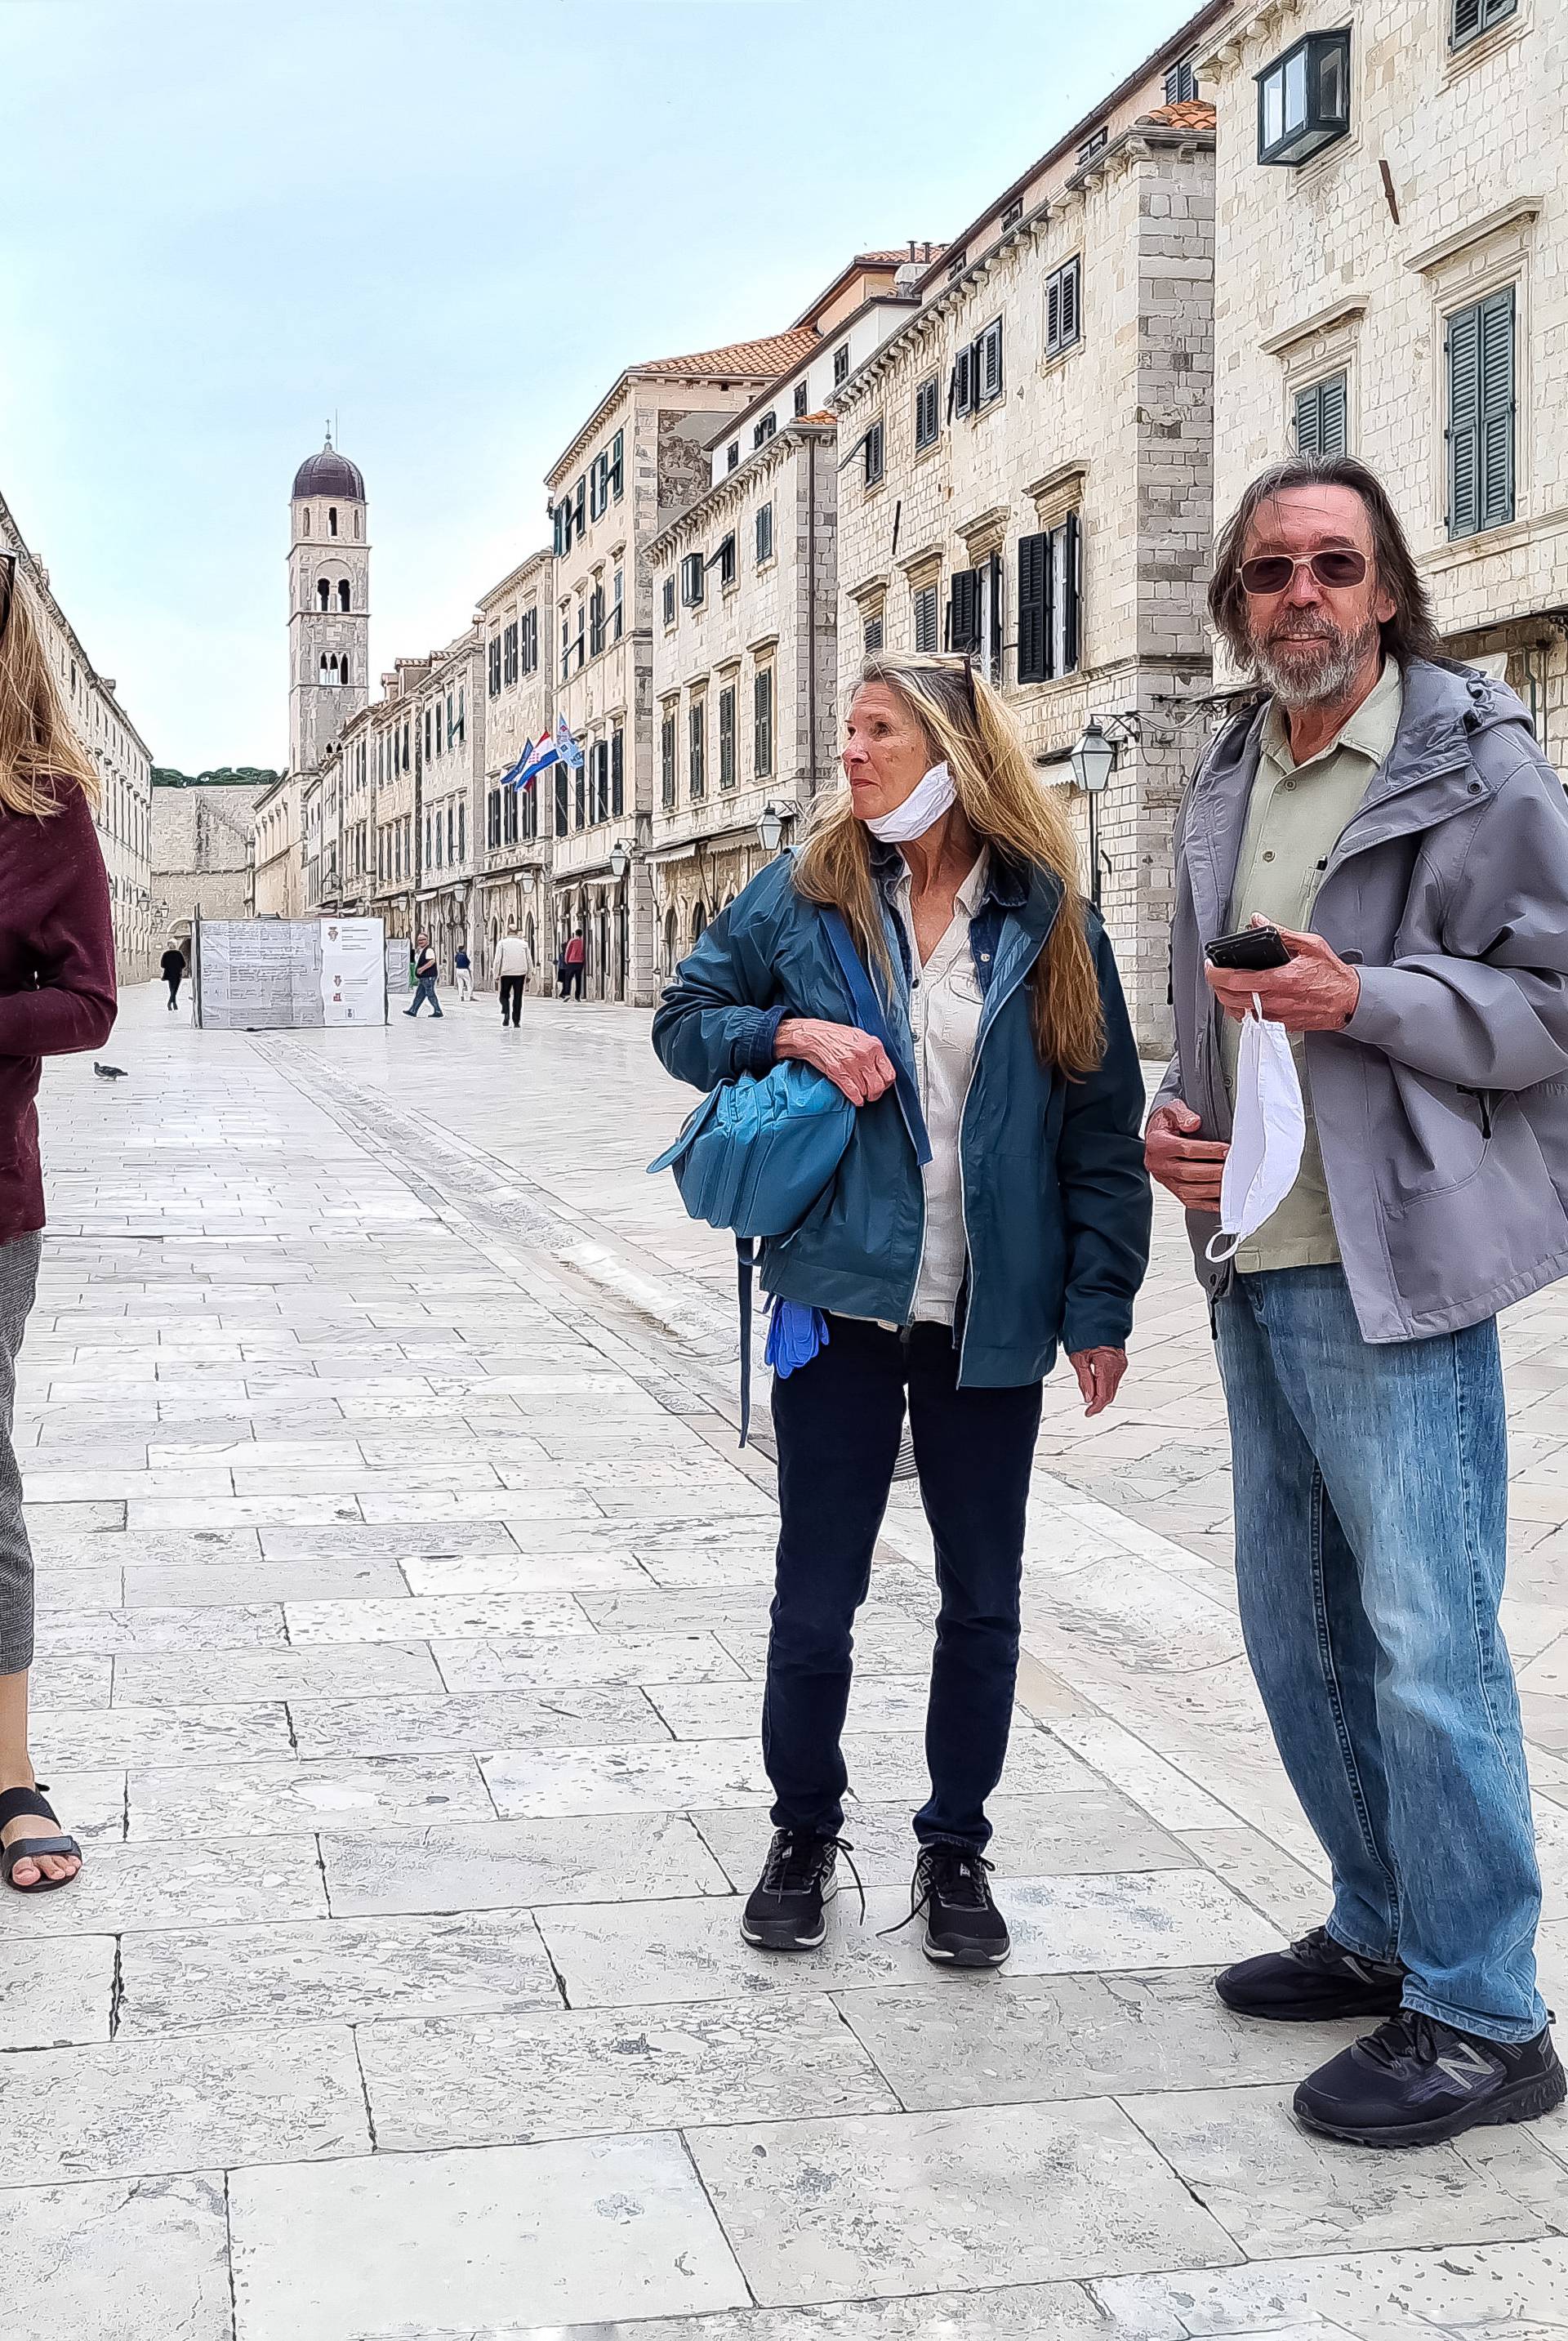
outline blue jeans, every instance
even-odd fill
[[[984,1848],[992,1833],[984,1805],[1002,1775],[1011,1720],[1019,1640],[1019,1609],[1026,1506],[1041,1406],[1041,1387],[958,1389],[953,1334],[946,1325],[920,1324],[901,1334],[858,1320],[831,1317],[830,1341],[809,1364],[773,1382],[781,1522],[763,1714],[763,1759],[775,1791],[774,1827],[837,1834],[848,1778],[840,1744],[851,1678],[853,1619],[868,1589],[872,1554],[888,1500],[907,1405],[924,1508],[933,1531],[940,1601],[927,1716],[926,1749],[932,1795],[913,1820],[918,1840]]]
[[[1507,2042],[1531,2038],[1547,2020],[1535,1984],[1533,1945],[1541,1897],[1517,1696],[1497,1620],[1507,1546],[1505,1412],[1495,1320],[1446,1336],[1382,1346],[1363,1341],[1341,1269],[1320,1267],[1243,1274],[1216,1309],[1216,1337],[1233,1438],[1238,1591],[1245,1645],[1285,1767],[1333,1867],[1335,1897],[1328,1931],[1347,1950],[1407,1967],[1404,2004],[1474,2035]]]
[[[436,994],[436,977],[431,976],[419,979],[415,988],[414,997],[412,1005],[404,1013],[416,1017],[422,1004],[429,1004],[439,1020],[442,1014]]]

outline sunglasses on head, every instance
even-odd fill
[[[0,639],[4,639],[8,624],[14,595],[16,563],[15,556],[11,553],[0,552]]]
[[[1358,550],[1345,548],[1322,551],[1312,555],[1296,558],[1282,554],[1255,556],[1241,563],[1239,574],[1244,590],[1251,596],[1274,595],[1289,589],[1297,567],[1307,565],[1318,584],[1330,588],[1354,586],[1365,580],[1368,562]]]

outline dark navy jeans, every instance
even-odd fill
[[[1495,1320],[1441,1337],[1376,1346],[1362,1340],[1342,1269],[1320,1267],[1241,1274],[1215,1315],[1233,1442],[1238,1602],[1247,1649],[1285,1768],[1334,1868],[1333,1937],[1350,1951],[1407,1967],[1404,2003],[1466,2032],[1507,2042],[1532,2037],[1547,2019],[1535,1983],[1533,1945],[1541,1898],[1518,1700],[1497,1619],[1505,1563],[1507,1478],[1504,1402]]]
[[[893,1333],[858,1319],[830,1318],[830,1342],[810,1364],[773,1383],[772,1410],[779,1454],[781,1524],[763,1716],[763,1757],[775,1792],[774,1826],[834,1835],[842,1825],[847,1774],[840,1744],[851,1678],[853,1619],[868,1589],[872,1553],[887,1504],[907,1403],[923,1503],[934,1534],[940,1604],[925,1735],[932,1794],[913,1822],[918,1839],[984,1848],[991,1833],[984,1805],[1003,1773],[1018,1654],[1021,1562],[1029,1475],[1040,1416],[1040,1383],[1005,1389],[958,1389],[952,1332],[938,1324]]]

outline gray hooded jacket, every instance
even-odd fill
[[[1403,714],[1394,747],[1331,854],[1316,899],[1312,928],[1361,973],[1360,1002],[1345,1028],[1306,1035],[1305,1062],[1336,1234],[1361,1331],[1374,1344],[1429,1336],[1476,1323],[1568,1272],[1568,803],[1513,692],[1474,672],[1414,660],[1404,669]],[[1223,931],[1259,752],[1262,710],[1234,719],[1204,758],[1178,814],[1171,976],[1177,1047],[1156,1104],[1179,1098],[1201,1116],[1203,1136],[1228,1140],[1231,1113],[1218,1054],[1218,1011],[1204,975],[1203,944]],[[1218,1218],[1189,1211],[1188,1232],[1211,1299],[1226,1290],[1233,1272],[1203,1258]]]

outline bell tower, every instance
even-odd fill
[[[330,425],[323,449],[302,463],[293,482],[289,560],[290,770],[298,776],[313,773],[352,715],[366,706],[369,695],[369,541],[364,481],[360,470],[334,447]]]

